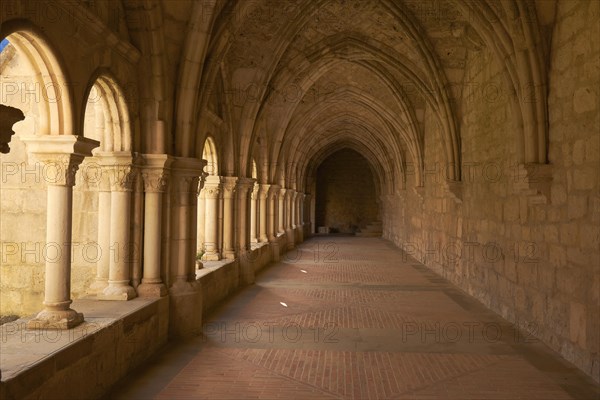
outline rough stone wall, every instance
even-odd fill
[[[336,229],[340,232],[349,233],[378,219],[378,207],[372,173],[367,161],[355,151],[347,149],[337,152],[325,160],[319,167],[317,174],[317,183],[316,194],[317,198],[316,219],[317,226],[326,226]]]
[[[456,202],[441,185],[444,174],[444,159],[436,124],[430,113],[426,113],[425,151],[426,169],[425,186],[419,194],[410,187],[385,201],[384,222],[385,235],[412,255],[509,320],[528,330],[588,374],[599,380],[599,311],[600,277],[599,230],[600,214],[599,179],[600,109],[597,84],[600,80],[598,12],[599,2],[558,2],[557,21],[553,36],[549,75],[549,159],[553,172],[550,198],[547,204],[533,204],[516,186],[520,178],[516,176],[518,129],[500,67],[492,55],[485,50],[469,53],[461,97],[462,203]]]

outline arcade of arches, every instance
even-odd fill
[[[101,364],[109,377],[85,390],[97,397],[128,371],[141,363],[169,339],[199,335],[203,316],[238,289],[253,283],[259,271],[314,234],[333,233],[382,237],[507,320],[521,326],[597,382],[600,375],[600,40],[600,2],[593,0],[196,0],[130,0],[88,1],[4,0],[0,7],[1,67],[0,314],[24,317],[3,327],[3,346],[39,331],[85,332],[75,346],[92,336],[124,357]],[[2,371],[3,396],[43,396],[44,390],[62,391],[50,377],[33,385],[16,383],[25,365],[4,346]],[[70,360],[98,357],[102,349],[91,347]],[[56,376],[86,371],[54,366]]]

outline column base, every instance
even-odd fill
[[[133,287],[128,285],[121,285],[117,286],[109,284],[109,286],[105,288],[102,293],[98,294],[97,298],[98,300],[119,301],[126,301],[137,297],[137,293]]]
[[[99,294],[103,292],[107,287],[108,285],[108,281],[106,280],[100,280],[96,279],[90,286],[89,290],[88,288],[88,293],[93,294]]]
[[[236,258],[236,255],[234,250],[225,250],[224,254],[224,258],[230,260],[232,260]]]
[[[43,310],[34,318],[28,321],[26,325],[27,329],[49,329],[64,330],[73,328],[81,324],[84,320],[83,314],[69,308],[66,310]]]
[[[150,298],[158,298],[166,296],[168,293],[166,286],[162,283],[143,283],[138,286],[137,291],[139,297]]]
[[[220,254],[217,252],[208,252],[208,251],[202,256],[202,260],[205,261],[216,261],[220,260]]]

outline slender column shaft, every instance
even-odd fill
[[[97,264],[97,273],[95,281],[90,287],[90,291],[97,294],[103,291],[108,284],[109,269],[110,261],[110,223],[108,223],[110,220],[111,196],[110,192],[107,187],[101,188],[98,195],[98,245],[100,250],[99,257]]]
[[[292,194],[291,203],[290,201],[291,220],[291,228],[294,229],[297,227],[298,223],[297,217],[298,217],[297,201],[298,197],[298,193],[294,191]]]
[[[197,253],[204,252],[205,232],[205,223],[206,219],[205,216],[206,212],[205,203],[205,191],[206,190],[202,189],[198,197],[197,216],[197,240],[196,249]]]
[[[162,244],[162,215],[164,200],[164,192],[166,188],[168,180],[168,174],[167,169],[171,162],[166,155],[145,155],[145,162],[146,166],[142,174],[145,192],[144,197],[144,228],[143,251],[143,276],[141,285],[137,287],[138,293],[141,297],[161,297],[167,295],[167,290],[161,278]]]
[[[145,211],[144,215],[145,221],[144,250],[144,268],[143,283],[162,283],[160,276],[161,244],[161,234],[162,220],[161,216],[162,204],[162,198],[163,194],[159,192],[147,192],[145,195]]]
[[[239,178],[237,186],[237,198],[238,202],[237,207],[238,216],[237,220],[238,224],[237,229],[237,245],[240,256],[244,251],[248,250],[250,237],[249,226],[249,211],[250,207],[249,196],[250,191],[254,184],[253,180],[249,178]]]
[[[269,195],[270,185],[266,184],[261,184],[259,192],[259,203],[260,207],[259,214],[259,238],[260,242],[266,242],[269,240],[267,231],[268,223],[268,211]]]
[[[235,257],[234,239],[235,235],[235,225],[234,202],[237,178],[235,177],[225,177],[223,187],[223,242],[224,258],[229,259],[234,259]]]
[[[286,211],[286,206],[285,202],[286,198],[286,190],[287,189],[283,188],[279,190],[278,207],[278,234],[284,234],[286,227],[285,223],[288,215]]]
[[[269,202],[268,219],[267,234],[269,241],[275,241],[276,237],[277,227],[277,210],[278,200],[277,198],[280,187],[276,185],[271,185],[269,192]]]
[[[49,308],[59,310],[66,310],[72,302],[70,298],[71,258],[71,251],[70,247],[72,235],[72,187],[49,185],[47,193],[47,224],[46,241],[49,248],[56,248],[56,257],[46,257],[45,297],[44,304]]]
[[[47,171],[54,171],[56,176],[45,176],[48,183],[47,196],[46,239],[45,276],[44,309],[27,323],[27,329],[69,329],[83,322],[83,315],[70,308],[71,270],[72,222],[73,187],[75,183],[75,174],[84,157],[91,156],[91,150],[100,144],[96,141],[76,136],[56,135],[58,136],[41,135],[20,138],[26,145],[29,156],[49,167]]]
[[[259,185],[254,183],[253,188],[251,193],[250,212],[250,243],[257,243],[258,241],[257,229],[259,224],[259,206],[258,204],[259,200],[259,196],[258,191]]]
[[[218,202],[220,195],[221,186],[219,177],[215,176],[207,176],[203,191],[204,193],[204,220],[204,247],[205,253],[202,258],[205,260],[219,260],[220,258],[218,243],[218,233],[219,229],[218,222]]]
[[[131,200],[131,191],[133,182],[132,165],[131,167],[132,157],[126,154],[112,156],[104,159],[107,166],[106,171],[110,180],[111,188],[110,242],[110,260],[108,285],[98,297],[102,300],[127,300],[137,297],[136,291],[130,284],[130,269],[132,254],[132,244],[130,240]]]

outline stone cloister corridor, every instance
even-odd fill
[[[203,336],[169,348],[135,374],[116,386],[106,399],[394,399],[438,399],[453,400],[476,399],[594,399],[600,395],[598,387],[574,367],[561,360],[530,334],[520,331],[403,252],[382,239],[344,236],[322,236],[309,240],[261,273],[253,286],[247,287],[220,306],[204,323]]]
[[[137,396],[172,398],[488,398],[597,399],[600,374],[600,0],[2,0],[0,8],[0,399],[77,399]],[[220,340],[218,326],[240,323],[247,340],[261,322],[260,339],[240,341]],[[309,341],[305,334],[337,332],[339,342]],[[295,330],[302,333],[302,340],[265,339]],[[498,326],[503,338],[488,340]]]

